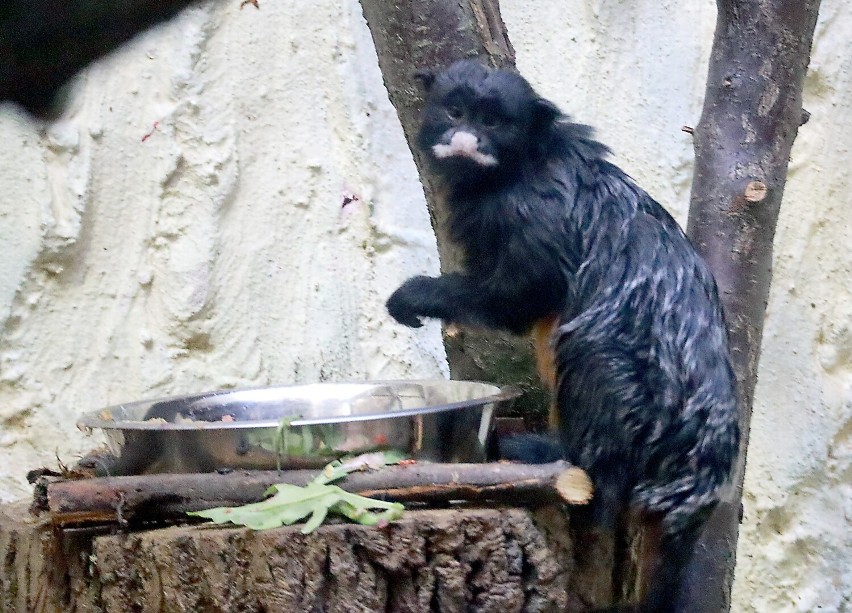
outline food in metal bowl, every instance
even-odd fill
[[[415,459],[448,462],[483,462],[493,413],[498,404],[519,396],[519,390],[473,381],[418,380],[339,383],[323,383],[225,391],[114,406],[81,416],[77,424],[82,430],[102,429],[116,461],[110,468],[111,475],[168,472],[206,472],[223,469],[260,469],[320,467],[336,457],[379,449],[398,449]]]

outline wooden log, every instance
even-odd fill
[[[0,610],[4,613],[37,611],[42,613],[156,611],[164,613],[193,611],[238,613],[268,611],[316,611],[343,613],[440,611],[445,612],[579,612],[612,602],[612,540],[598,539],[593,546],[575,547],[564,506],[550,506],[532,510],[517,508],[477,508],[410,511],[402,520],[381,529],[349,524],[324,525],[311,535],[302,535],[296,526],[258,532],[233,527],[183,526],[105,535],[52,528],[50,518],[32,520],[24,505],[0,505]]]
[[[47,507],[55,524],[64,526],[83,523],[144,521],[185,518],[185,513],[219,506],[235,506],[261,500],[270,485],[280,483],[303,486],[317,475],[316,471],[297,470],[293,471],[236,471],[226,474],[168,474],[98,478],[58,481],[47,484]],[[376,471],[354,473],[335,483],[345,490],[376,498],[405,502],[500,501],[518,504],[541,504],[559,502],[584,505],[591,496],[592,486],[585,472],[564,462],[555,462],[550,464],[532,465],[502,463],[488,464],[441,464],[423,463],[389,467]]]
[[[55,543],[51,540],[52,528],[48,520],[31,516],[23,502],[10,505],[0,505],[0,609],[3,613],[21,611],[60,611],[61,599],[50,587],[61,582],[62,573],[57,565],[52,562],[56,549]]]

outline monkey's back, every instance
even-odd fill
[[[595,507],[601,522],[609,523],[627,506],[664,515],[664,528],[675,532],[719,500],[736,458],[739,436],[735,384],[724,321],[713,275],[673,218],[617,167],[603,159],[608,150],[593,139],[587,126],[563,123],[544,156],[501,183],[460,187],[449,197],[452,237],[464,247],[469,271],[497,294],[507,297],[505,303],[491,307],[512,313],[503,317],[511,331],[524,333],[555,314],[559,324],[555,339],[559,428],[567,458],[589,472],[596,486]]]
[[[582,261],[576,273],[573,300],[566,305],[556,340],[560,429],[570,460],[589,471],[595,482],[602,516],[623,510],[624,505],[664,515],[664,528],[675,532],[718,501],[729,480],[738,449],[739,436],[735,381],[730,361],[727,334],[716,286],[711,272],[672,217],[613,164],[592,157],[578,180],[573,202],[564,203],[578,232],[565,235],[581,242]]]

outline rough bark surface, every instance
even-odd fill
[[[30,519],[25,504],[19,504],[12,507],[0,508],[0,609],[4,612],[38,610],[34,606],[40,598],[39,584],[54,584],[56,579],[49,571],[51,554],[45,543],[48,539],[43,538],[50,530],[49,523]],[[53,605],[59,604],[54,600]]]
[[[516,508],[409,511],[404,519],[383,529],[345,524],[323,526],[311,535],[302,535],[297,527],[257,532],[236,528],[178,526],[142,532],[107,535],[52,530],[48,522],[29,519],[23,505],[0,507],[0,611],[91,612],[159,611],[164,612],[222,611],[231,613],[271,611],[375,612],[434,611],[449,612],[584,611],[586,604],[603,605],[611,599],[612,544],[603,538],[580,550],[575,549],[565,513],[552,506],[533,512]]]
[[[715,271],[728,321],[734,364],[740,388],[743,443],[738,469],[736,501],[722,506],[711,521],[691,573],[693,592],[701,597],[688,608],[695,613],[728,611],[739,520],[739,505],[749,425],[772,268],[772,246],[786,178],[790,152],[800,124],[806,119],[802,109],[802,92],[820,0],[717,0],[718,11],[703,112],[695,133],[696,160],[687,233]]]
[[[371,32],[389,98],[396,109],[423,183],[437,240],[442,271],[459,270],[462,256],[448,238],[446,209],[438,184],[415,144],[423,98],[413,73],[418,69],[436,69],[462,58],[477,57],[497,67],[514,66],[514,52],[501,18],[498,0],[406,0],[390,3],[379,0],[361,0],[363,11]],[[485,380],[519,385],[527,392],[516,404],[521,414],[545,415],[549,399],[538,378],[529,341],[508,334],[466,329],[444,338],[452,377],[459,379]]]

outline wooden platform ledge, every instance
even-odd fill
[[[585,473],[563,463],[537,466],[512,465],[447,465],[418,464],[351,475],[339,484],[348,490],[396,500],[438,503],[447,509],[407,509],[402,520],[379,529],[335,521],[303,536],[298,525],[260,532],[240,528],[188,523],[184,511],[259,500],[272,482],[306,483],[316,471],[235,472],[224,475],[151,475],[135,477],[89,478],[72,469],[64,478],[42,474],[33,504],[0,505],[0,613],[253,612],[496,612],[578,612],[613,601],[613,543],[610,537],[575,532],[569,525],[570,502],[585,503],[591,492]]]

